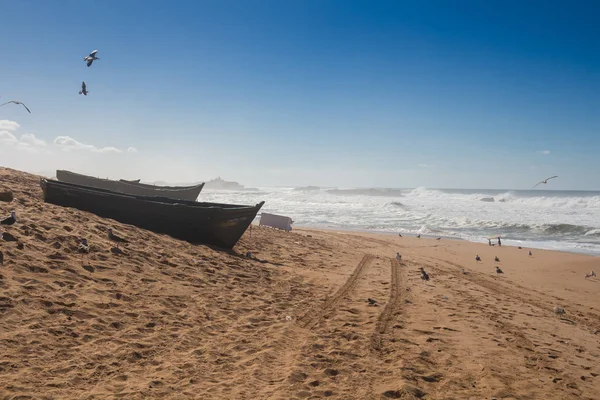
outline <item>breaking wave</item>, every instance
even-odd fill
[[[239,204],[255,204],[264,200],[262,211],[291,216],[297,226],[305,226],[382,231],[387,232],[455,237],[475,241],[485,241],[488,236],[502,236],[506,244],[514,243],[519,245],[570,251],[581,251],[600,255],[600,192],[477,190],[454,190],[421,188],[409,189],[360,189],[303,187],[305,188],[260,188],[260,192],[201,192],[200,200]]]

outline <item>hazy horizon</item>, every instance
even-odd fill
[[[156,180],[133,177],[124,178],[120,176],[92,175],[100,178],[117,179],[141,179],[143,183],[174,185],[191,185],[209,181],[220,178],[228,182],[235,182],[244,186],[244,190],[260,188],[283,188],[300,189],[314,187],[322,189],[361,190],[403,190],[424,189],[446,191],[461,191],[465,192],[474,191],[487,191],[502,192],[517,191],[522,192],[526,191],[537,192],[542,195],[546,192],[600,192],[600,190],[588,189],[584,190],[580,189],[525,188],[521,189],[509,188],[494,188],[492,187],[484,188],[437,187],[417,186],[410,187],[406,186],[354,186],[332,185],[296,185],[292,184],[266,185],[258,183],[247,183],[235,179],[222,176],[217,176],[190,181]],[[27,171],[23,171],[50,178],[54,178],[57,171]],[[205,190],[211,190],[208,186]]]
[[[418,2],[308,0],[297,3],[272,1],[181,1],[169,6],[159,1],[51,2],[35,1],[5,3],[0,35],[18,38],[4,43],[2,51],[0,101],[21,100],[32,110],[30,115],[21,105],[0,106],[0,165],[32,172],[68,169],[89,175],[171,182],[192,182],[218,176],[250,186],[434,187],[526,190],[548,176],[559,175],[542,189],[560,190],[600,190],[600,146],[600,28],[593,17],[600,14],[600,4],[585,2],[538,4],[512,1]],[[82,58],[96,48],[100,59],[88,68]],[[89,96],[78,95],[82,80],[86,82]],[[91,16],[102,23],[81,26]]]

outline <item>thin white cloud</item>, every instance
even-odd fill
[[[113,147],[105,147],[99,148],[93,145],[87,144],[82,143],[68,136],[59,136],[54,139],[53,144],[58,147],[65,151],[76,150],[82,150],[94,152],[99,153],[122,153],[123,151],[117,148]]]
[[[418,167],[425,168],[431,168],[435,167],[435,165],[429,164],[418,164]]]
[[[37,138],[32,134],[23,134],[19,140],[14,134],[7,131],[0,131],[0,143],[10,146],[19,150],[22,150],[33,153],[37,153],[42,151],[46,151],[46,142]]]
[[[552,152],[549,150],[541,150],[537,152],[544,155],[548,155]]]
[[[46,147],[47,143],[43,140],[39,139],[33,134],[27,133],[29,134],[23,134],[21,137],[21,142],[26,143],[34,147]]]
[[[137,149],[133,147],[122,150],[112,146],[102,147],[97,147],[93,145],[80,142],[68,136],[57,136],[49,146],[44,140],[38,138],[33,134],[29,133],[25,133],[18,138],[13,132],[19,129],[20,125],[16,121],[0,120],[0,143],[6,146],[10,146],[19,150],[24,150],[30,152],[42,152],[50,154],[52,149],[59,149],[65,151],[87,151],[95,153],[111,153],[115,154],[127,152],[130,153],[136,153]]]
[[[8,120],[0,120],[0,131],[13,131],[17,130],[20,126],[17,122]]]
[[[7,131],[0,131],[0,142],[3,143],[14,143],[18,142],[18,140],[15,135]]]

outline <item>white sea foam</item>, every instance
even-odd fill
[[[455,237],[475,241],[484,241],[487,236],[502,235],[506,244],[518,243],[524,247],[531,247],[600,254],[600,192],[456,190],[437,190],[424,188],[408,189],[318,189],[311,186],[310,190],[295,190],[291,188],[261,188],[254,192],[202,191],[199,200],[242,204],[253,204],[265,200],[263,211],[290,215],[298,226],[309,226],[426,234]]]

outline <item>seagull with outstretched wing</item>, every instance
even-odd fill
[[[86,96],[89,92],[88,93],[87,88],[85,82],[82,82],[82,87],[80,91],[79,92],[80,96],[82,94]]]
[[[556,178],[559,176],[552,176],[548,178],[545,178],[547,179],[541,181],[534,186],[533,188],[534,188],[541,184],[547,184],[550,179]]]
[[[23,106],[30,114],[31,112],[27,106],[23,103],[19,101],[12,100],[7,102],[6,102],[0,105],[0,107],[1,107],[7,104],[12,103],[19,105],[19,104]]]
[[[87,56],[82,59],[87,62],[87,66],[90,67],[92,64],[94,60],[98,60],[100,58],[96,57],[96,52],[97,54],[98,50],[94,50]]]

